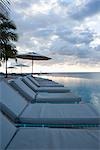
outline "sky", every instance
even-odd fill
[[[38,62],[35,63],[34,70],[36,72],[71,72],[96,71],[100,71],[100,26],[99,28],[100,22],[100,0],[43,0],[13,0],[11,3],[11,14],[10,12],[11,17],[17,26],[17,32],[19,36],[19,40],[16,44],[17,50],[21,53],[33,51],[38,53],[44,55],[51,57],[52,59],[48,61]],[[22,70],[28,72],[32,68],[28,67]],[[24,61],[26,64],[31,65],[31,61]]]

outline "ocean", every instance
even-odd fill
[[[44,75],[38,75],[41,77],[51,79],[59,83],[64,84],[64,86],[69,87],[67,88],[72,90],[71,91],[75,93],[81,97],[82,101],[87,103],[91,103],[97,107],[95,108],[97,108],[99,112],[100,110],[100,72],[95,72],[97,73],[92,72],[90,73],[84,72],[86,73],[52,73]]]

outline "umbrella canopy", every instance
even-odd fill
[[[15,68],[17,67],[11,66],[10,66],[6,68],[11,69]]]
[[[29,67],[29,66],[21,63],[19,64],[14,65],[17,67],[20,67],[21,69],[21,74],[22,72],[22,67]]]
[[[33,72],[33,60],[48,60],[52,58],[50,58],[39,54],[32,52],[28,52],[30,53],[26,53],[17,55],[17,58],[27,59],[32,60],[32,74]]]
[[[16,67],[14,66],[10,66],[6,68],[11,69],[11,73],[12,73],[12,69],[16,69]]]
[[[28,65],[22,64],[17,64],[14,66],[21,67],[30,67]]]

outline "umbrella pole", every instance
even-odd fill
[[[22,74],[22,65],[21,67],[21,76]]]
[[[33,73],[33,58],[32,60],[32,75]]]

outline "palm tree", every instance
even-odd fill
[[[13,45],[13,41],[17,41],[18,37],[16,33],[14,31],[16,30],[16,26],[12,20],[10,20],[9,15],[9,10],[10,0],[0,0],[0,11],[1,9],[0,14],[0,59],[1,61],[5,61],[6,63],[6,78],[7,76],[7,62],[9,58],[16,58],[17,51],[14,44]]]
[[[9,7],[10,3],[9,0],[0,0],[0,24],[2,20],[3,21],[5,19],[7,19],[9,12]],[[1,55],[1,51],[2,53],[1,46],[1,41],[0,44],[0,57]],[[0,67],[1,65],[1,60],[0,62]],[[1,37],[0,36],[0,38],[1,38]]]
[[[0,16],[1,20],[0,21],[0,59],[6,62],[6,78],[7,76],[7,62],[9,58],[16,58],[17,50],[16,51],[15,46],[12,42],[13,41],[17,41],[18,39],[18,38],[17,34],[13,31],[16,30],[16,26],[13,21],[9,19],[9,18],[2,14]]]

